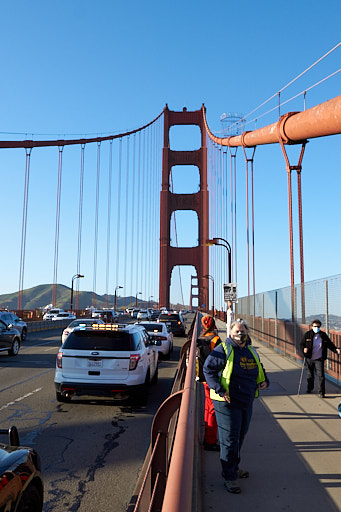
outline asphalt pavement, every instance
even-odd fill
[[[341,398],[341,389],[332,382],[326,381],[326,398],[320,398],[317,393],[305,394],[306,386],[306,377],[304,369],[300,395],[298,390],[302,367],[294,361],[280,354],[263,344],[253,340],[253,346],[257,349],[270,381],[270,387],[261,393],[259,398],[255,400],[252,421],[242,449],[240,468],[250,471],[249,478],[239,480],[242,490],[240,494],[230,494],[224,486],[218,452],[204,451],[201,443],[203,436],[203,420],[200,419],[198,460],[200,469],[195,498],[197,511],[206,512],[216,511],[241,512],[272,512],[276,511],[309,512],[315,511],[332,512],[341,511],[341,419],[338,414],[338,408]],[[226,337],[225,324],[217,320],[221,338]]]

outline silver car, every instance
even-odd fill
[[[23,320],[13,313],[8,311],[0,311],[0,320],[1,320],[8,326],[10,325],[20,333],[20,340],[22,341],[26,338],[27,334],[27,324]]]

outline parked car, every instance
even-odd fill
[[[73,331],[76,327],[81,326],[90,326],[96,324],[105,324],[105,323],[102,319],[98,318],[81,318],[73,320],[63,331],[62,336],[62,342],[63,344],[65,340],[69,333]]]
[[[56,315],[65,311],[63,309],[55,308],[54,308],[49,310],[43,315],[43,320],[50,320]]]
[[[147,331],[150,337],[155,340],[157,349],[162,356],[168,358],[173,350],[173,336],[172,332],[168,331],[166,323],[160,322],[144,321],[137,324],[144,327]]]
[[[0,311],[0,320],[1,320],[8,325],[12,325],[13,327],[19,331],[21,341],[22,341],[26,338],[27,334],[27,324],[23,320],[13,313],[8,311]]]
[[[150,312],[146,309],[141,309],[137,314],[137,320],[150,320]]]
[[[51,318],[52,321],[67,320],[71,320],[76,319],[76,316],[72,313],[66,312],[62,312],[57,314]]]
[[[152,341],[144,327],[134,324],[106,325],[78,326],[70,333],[58,352],[56,362],[55,380],[56,397],[59,402],[69,402],[73,396],[87,395],[125,398],[130,397],[141,402],[146,402],[149,383],[156,383],[158,378],[158,351],[153,340]]]
[[[18,355],[20,347],[20,332],[16,329],[0,320],[0,352],[7,351],[10,356],[14,356]]]
[[[161,313],[159,317],[158,321],[170,324],[170,326],[172,333],[176,336],[185,336],[185,326],[183,320],[183,319],[180,313]]]
[[[14,426],[9,429],[0,429],[0,436],[9,435],[9,443],[7,444],[0,442],[0,510],[4,512],[41,512],[43,508],[43,480],[41,472],[41,465],[37,452],[31,448],[20,446],[18,431]]]

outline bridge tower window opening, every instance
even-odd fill
[[[191,291],[192,276],[197,273],[195,267],[191,265],[177,265],[173,267],[171,275],[170,294],[170,305],[176,309],[180,309],[183,305],[186,309],[189,306],[191,309],[191,303],[190,299]],[[196,297],[196,301],[195,305],[197,305],[198,297],[198,280],[196,274],[195,276],[196,290],[192,295]]]
[[[198,150],[201,146],[201,137],[200,128],[195,125],[175,125],[170,128],[169,133],[169,148],[173,151],[191,151]]]
[[[170,230],[171,236],[170,243],[171,241],[171,247],[197,247],[198,245],[199,228],[198,223],[198,217],[196,212],[191,210],[177,210],[172,213]]]
[[[176,165],[171,168],[170,179],[170,189],[172,193],[177,194],[179,193],[184,194],[193,194],[198,192],[200,188],[200,175],[199,170],[197,166],[185,165]]]

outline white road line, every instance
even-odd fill
[[[19,402],[30,396],[34,395],[33,394],[38,392],[42,390],[44,388],[40,387],[18,398],[17,398],[13,401],[6,404],[1,407],[0,406],[0,411],[7,408],[12,405],[15,405],[15,403]]]

